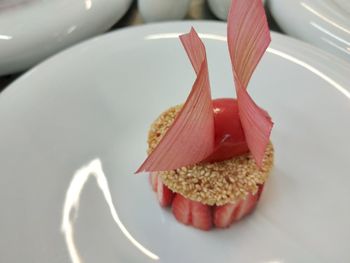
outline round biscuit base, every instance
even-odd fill
[[[266,181],[273,166],[274,152],[272,143],[268,144],[262,166],[259,170],[252,155],[248,154],[244,155],[220,162],[191,165],[174,170],[158,172],[156,174],[161,177],[164,184],[174,192],[179,193],[188,199],[208,205],[224,205],[230,203],[235,203],[247,197],[249,193],[255,194],[258,190],[259,185],[263,185]],[[169,109],[161,114],[152,125],[148,137],[148,154],[152,151],[175,119],[182,105],[178,105]]]

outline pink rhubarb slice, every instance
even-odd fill
[[[253,100],[247,92],[247,86],[252,75],[256,67],[267,48],[271,40],[264,8],[261,1],[257,0],[247,0],[241,1],[237,0],[233,0],[231,6],[228,17],[228,43],[237,95],[240,118],[248,146],[258,166],[261,167],[266,148],[269,142],[273,123],[267,112],[260,108]]]
[[[191,32],[180,37],[197,75],[197,77],[190,94],[180,112],[173,123],[157,146],[146,159],[137,172],[147,171],[149,172],[171,170],[181,167],[198,163],[210,155],[214,149],[215,138],[213,108],[209,80],[208,68],[205,48],[196,31],[192,28]]]

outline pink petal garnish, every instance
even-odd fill
[[[256,67],[267,48],[271,40],[270,34],[263,5],[261,0],[233,0],[228,17],[228,42],[234,77],[237,95],[240,117],[248,146],[258,166],[261,167],[266,148],[268,144],[273,124],[267,112],[257,106],[246,90],[249,81]]]
[[[198,163],[207,157],[213,152],[215,140],[214,123],[213,108],[210,90],[208,69],[205,48],[202,42],[193,28],[189,33],[180,37],[197,75],[197,77],[190,94],[180,112],[173,123],[157,146],[136,172],[149,171],[147,172],[171,170],[185,166]]]

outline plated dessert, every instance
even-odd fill
[[[211,94],[205,46],[194,29],[180,38],[197,76],[186,102],[182,105],[173,106],[161,114],[151,126],[148,138],[148,156],[137,172],[150,172],[150,183],[157,194],[160,205],[165,207],[170,206],[175,217],[179,222],[207,231],[213,227],[226,228],[254,210],[258,202],[273,165],[274,152],[270,137],[273,123],[268,113],[257,105],[249,95],[247,89],[250,78],[271,40],[263,5],[260,0],[233,0],[229,11],[227,36],[237,98],[212,99]]]

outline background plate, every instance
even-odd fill
[[[27,69],[47,57],[73,44],[106,31],[116,22],[120,19],[130,6],[132,0],[23,0],[7,0],[0,4],[0,75],[3,75]]]
[[[274,18],[285,33],[313,44],[326,50],[342,58],[348,62],[350,62],[350,2],[347,0],[287,0],[283,1],[277,0],[268,0],[268,5]]]

